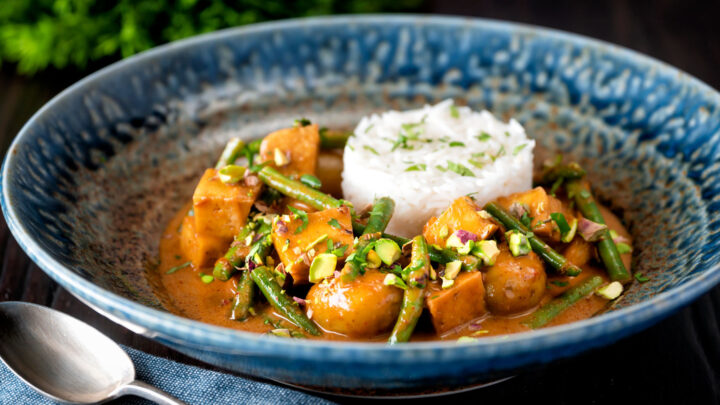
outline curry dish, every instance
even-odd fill
[[[341,198],[342,149],[349,134],[339,131],[329,131],[302,119],[294,125],[247,144],[236,138],[229,142],[216,165],[202,173],[192,198],[167,225],[160,243],[160,266],[156,274],[168,308],[182,316],[221,326],[289,338],[310,338],[398,343],[441,339],[469,341],[488,336],[514,333],[581,320],[601,312],[623,293],[631,279],[630,264],[632,245],[629,234],[616,216],[595,201],[582,167],[556,159],[534,173],[534,188],[479,205],[472,196],[459,196],[439,215],[427,218],[421,233],[408,238],[383,233],[396,207],[392,199],[380,196],[368,207],[356,207]]]

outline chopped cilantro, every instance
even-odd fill
[[[345,253],[348,247],[348,245],[342,245],[332,250],[331,253],[338,257],[342,257]]]
[[[471,159],[467,161],[472,165],[480,169],[481,169],[485,166],[484,165],[483,163],[479,161],[474,159]]]
[[[368,133],[374,126],[374,124],[370,124],[365,130],[364,133]]]
[[[297,209],[291,206],[288,206],[288,208],[296,217],[302,221],[301,225],[297,227],[294,233],[297,234],[301,233],[308,226],[309,220],[307,213],[305,211]]]
[[[568,285],[569,283],[566,281],[561,281],[553,280],[555,281],[551,281],[551,285],[552,284],[559,287],[564,287]]]
[[[450,115],[454,118],[459,118],[459,112],[456,106],[454,104],[452,105],[451,105],[449,109],[450,111]]]
[[[367,150],[376,155],[380,155],[379,154],[373,147],[366,145],[365,145],[362,147],[366,150]]]
[[[450,147],[463,147],[466,145],[463,142],[455,141],[451,142],[449,144]]]
[[[504,133],[506,137],[510,137],[510,133],[507,131],[504,132]]]
[[[333,249],[333,242],[332,240],[328,238],[326,242],[326,247],[327,247],[326,251],[329,252],[331,252]]]
[[[306,118],[299,118],[301,119],[296,119],[294,122],[294,127],[304,127],[310,125],[311,125],[311,121]]]
[[[479,141],[483,142],[487,141],[492,138],[492,136],[486,132],[482,131],[480,135],[476,136],[476,137]]]
[[[641,283],[645,283],[645,282],[649,281],[649,278],[642,273],[636,272],[634,276],[637,281]]]
[[[513,150],[513,156],[515,156],[524,149],[527,145],[528,144],[523,144],[516,146]]]
[[[405,172],[416,171],[425,171],[426,169],[426,164],[421,164],[423,163],[419,164],[418,164],[410,166],[406,169],[405,168]]]
[[[172,274],[178,271],[178,270],[182,269],[191,265],[191,261],[189,261],[176,266],[171,268],[165,273],[168,274]]]
[[[565,217],[562,213],[551,213],[550,216],[555,223],[557,224],[561,234],[563,235],[567,234],[570,230],[570,226],[567,221]]]
[[[327,222],[329,225],[337,229],[342,229],[342,227],[337,220],[338,219],[332,218],[331,220]]]
[[[447,169],[440,165],[436,165],[435,168],[443,172],[447,171]]]
[[[520,220],[522,224],[529,228],[531,227],[531,223],[533,218],[529,216],[527,212],[523,212],[522,216],[521,216]]]
[[[461,164],[450,161],[447,161],[447,170],[450,170],[464,177],[475,177],[474,173],[468,168]]]

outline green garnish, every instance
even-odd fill
[[[333,249],[331,252],[332,254],[338,257],[342,257],[345,253],[348,247],[348,245],[342,245],[337,248]]]
[[[405,168],[405,172],[416,171],[425,171],[426,169],[426,164],[421,164],[423,163],[419,164],[418,164],[410,166],[406,169]]]
[[[449,143],[450,148],[451,147],[463,147],[466,145],[462,142],[458,141],[453,141]]]
[[[487,141],[492,138],[492,136],[486,132],[482,131],[480,135],[476,136],[476,137],[479,141],[483,142]]]
[[[551,213],[550,216],[555,223],[557,224],[561,234],[561,238],[562,242],[569,243],[574,237],[577,230],[577,221],[575,218],[572,225],[568,224],[568,223],[565,217],[562,213]]]
[[[393,273],[388,273],[385,277],[383,282],[385,285],[392,286],[405,290],[408,288],[406,283],[399,277]]]
[[[511,230],[506,232],[505,236],[508,241],[510,251],[514,257],[522,256],[529,254],[532,249],[527,236],[523,233],[517,230]]]
[[[493,155],[490,156],[492,161],[494,162],[496,159],[504,155],[505,153],[504,145],[502,145],[496,154],[496,155],[493,156]]]
[[[449,170],[454,172],[464,177],[475,177],[474,173],[468,168],[461,164],[450,161],[447,161],[447,169],[440,169],[443,171]],[[439,168],[439,166],[435,166]]]
[[[473,159],[468,160],[468,162],[472,165],[480,169],[481,169],[485,166],[484,165],[483,163]]]
[[[315,176],[308,174],[303,174],[300,178],[300,182],[312,188],[318,189],[322,187],[322,184],[320,180]]]
[[[523,212],[523,213],[520,219],[520,222],[524,225],[529,228],[531,227],[531,223],[533,218],[529,216],[527,212]]]
[[[424,124],[426,117],[425,115],[420,122],[416,123],[407,123],[401,125],[401,130],[398,136],[398,139],[394,142],[391,150],[393,151],[399,147],[401,147],[404,149],[414,149],[406,143],[410,140],[418,140],[423,130],[417,127]]]
[[[456,119],[459,118],[459,112],[456,106],[454,104],[449,107],[451,117],[456,118]]]
[[[504,133],[506,137],[510,137],[510,133],[507,131],[504,132]]]
[[[178,270],[182,269],[191,265],[191,261],[189,261],[176,266],[171,268],[165,273],[168,274],[172,274],[178,271]]]
[[[337,261],[337,256],[330,253],[321,253],[314,258],[310,266],[308,274],[308,278],[311,283],[316,283],[332,275],[336,269]]]
[[[294,127],[304,127],[310,125],[311,125],[311,121],[306,118],[299,118],[301,119],[296,119],[294,122]]]
[[[436,165],[435,168],[443,172],[447,171],[448,170],[440,165]]]
[[[209,284],[213,282],[214,281],[214,277],[212,275],[208,275],[203,273],[200,273],[200,277],[202,282],[206,284]]]
[[[551,189],[550,190],[550,195],[554,197],[556,196],[556,193],[557,191],[564,181],[564,179],[563,177],[559,177],[552,185]]]
[[[559,281],[555,280],[550,282],[552,284],[559,287],[564,287],[568,285],[569,283],[566,281]]]
[[[581,197],[587,199],[592,197],[590,196],[592,196],[590,192],[586,190],[581,190],[579,194]]]
[[[338,229],[342,229],[342,227],[338,221],[334,218],[331,219],[331,220],[327,222],[328,224],[334,228]]]
[[[300,219],[302,221],[301,225],[297,228],[296,229],[294,233],[297,234],[301,233],[308,226],[309,220],[307,213],[305,211],[297,209],[291,206],[288,206],[288,209],[294,214],[296,218]]]
[[[527,145],[528,144],[523,144],[516,146],[513,150],[513,156],[515,156],[524,149]]]
[[[617,249],[620,254],[624,254],[632,252],[632,250],[631,246],[625,243],[619,242],[621,243],[616,243],[616,245]]]
[[[364,133],[368,133],[374,126],[374,124],[370,124],[365,130]]]
[[[381,238],[376,241],[374,245],[374,250],[377,254],[383,263],[389,266],[398,260],[401,256],[401,250],[397,243],[391,239]]]
[[[221,181],[226,184],[231,184],[238,183],[243,177],[247,168],[232,164],[231,165],[227,165],[218,170],[218,175]]]
[[[366,145],[365,145],[362,147],[366,150],[367,150],[376,155],[380,155],[379,154],[373,147]]]
[[[641,283],[644,283],[650,280],[649,278],[642,273],[636,272],[634,276],[637,281]]]

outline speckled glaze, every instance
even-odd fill
[[[547,362],[609,343],[648,326],[702,294],[720,281],[720,95],[705,84],[665,64],[610,44],[550,30],[486,20],[414,16],[358,16],[284,21],[224,31],[166,45],[108,67],[71,87],[42,108],[20,132],[5,159],[2,175],[2,208],[13,234],[32,259],[60,284],[99,311],[134,330],[211,364],[265,377],[321,387],[394,389],[471,384],[534,364]],[[517,117],[541,146],[567,154],[587,165],[597,193],[623,217],[637,242],[634,268],[651,276],[648,283],[636,285],[609,313],[572,324],[517,335],[482,339],[476,343],[432,342],[395,346],[280,339],[197,323],[165,312],[147,274],[153,270],[160,233],[172,214],[190,197],[194,183],[204,167],[210,165],[229,136],[258,137],[303,115],[331,127],[352,126],[360,116],[378,110],[412,108],[451,97],[476,109],[487,108],[504,118]]]

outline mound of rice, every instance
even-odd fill
[[[425,222],[432,216],[438,216],[454,199],[469,194],[481,205],[498,197],[529,189],[532,183],[534,141],[527,138],[523,127],[515,120],[505,123],[498,120],[488,111],[474,112],[469,107],[456,107],[452,100],[446,100],[436,105],[408,111],[390,111],[365,117],[360,121],[345,148],[342,186],[344,197],[360,209],[373,202],[376,197],[389,196],[396,202],[395,212],[386,232],[408,237],[419,234]]]

